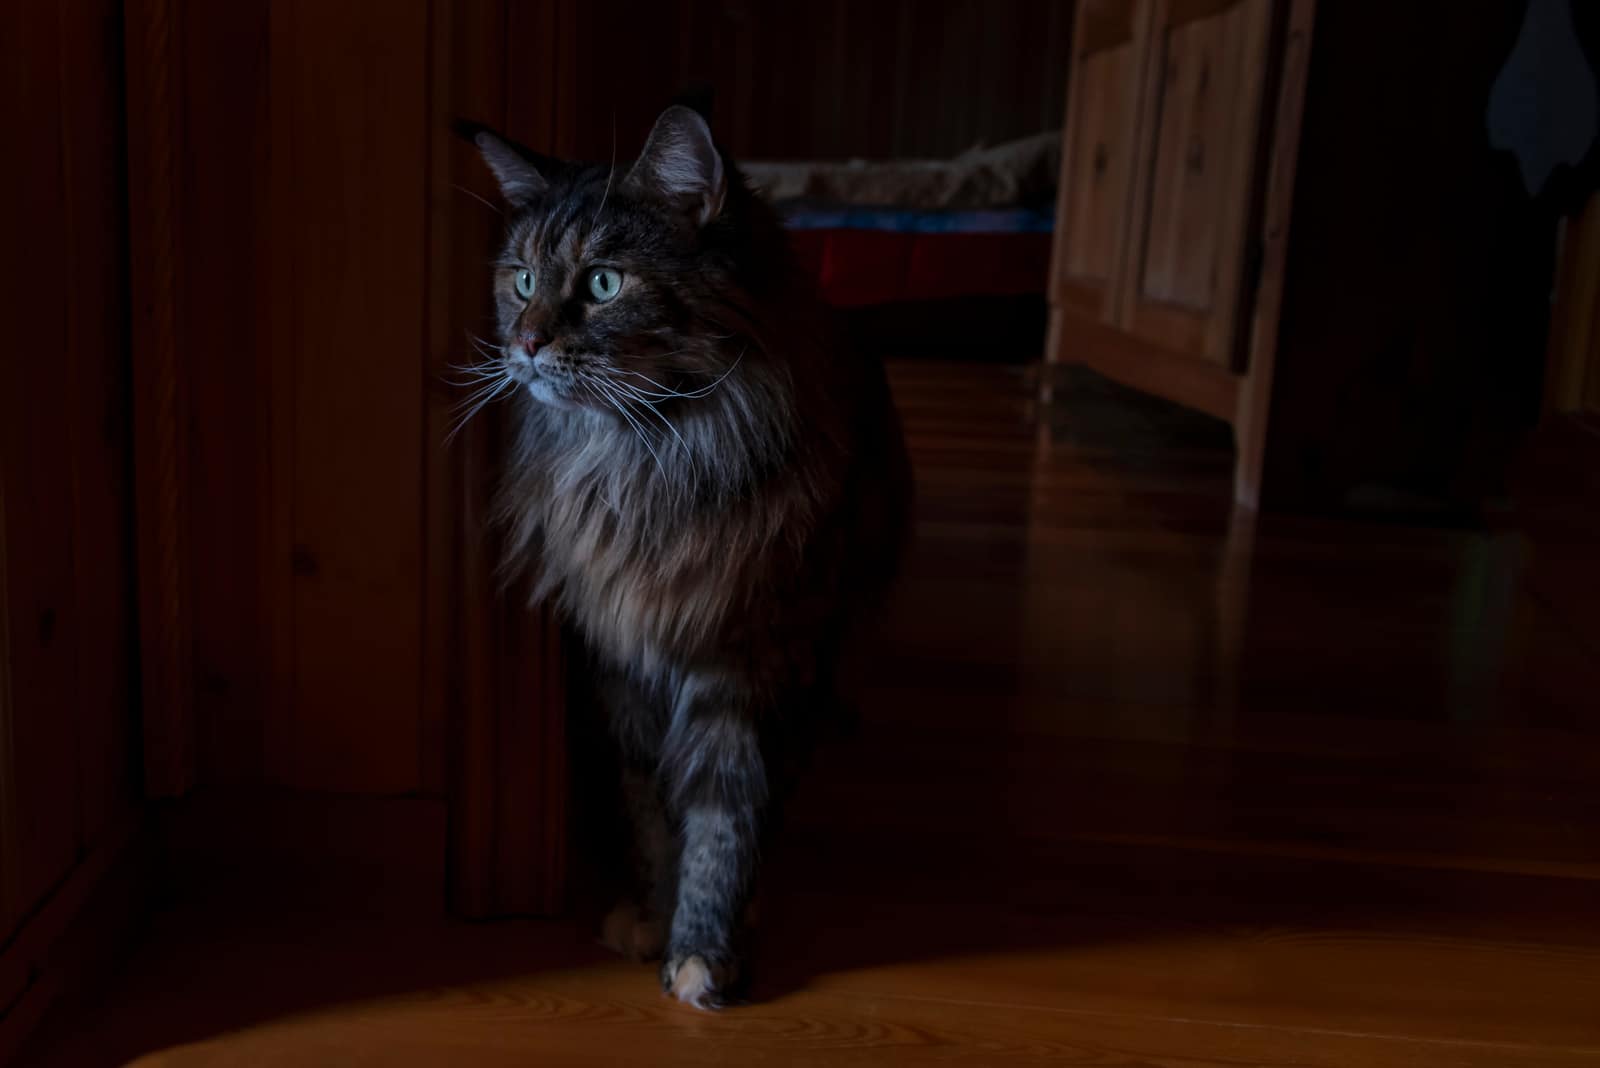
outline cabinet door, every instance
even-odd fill
[[[1141,83],[1148,0],[1081,0],[1076,18],[1057,216],[1057,235],[1052,267],[1051,298],[1057,306],[1093,319],[1111,323],[1115,315],[1116,280],[1122,275],[1133,183],[1139,91]]]
[[[1170,351],[1201,358],[1239,371],[1240,326],[1250,294],[1248,239],[1262,155],[1260,141],[1272,0],[1154,0],[1135,178],[1135,204],[1120,323],[1130,334]]]

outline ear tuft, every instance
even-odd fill
[[[536,157],[487,129],[479,128],[473,134],[473,139],[486,163],[495,175],[505,199],[514,206],[520,206],[543,194],[548,188],[548,182],[540,170]]]
[[[657,120],[640,157],[628,175],[629,183],[681,208],[698,228],[720,215],[726,191],[726,179],[723,161],[704,119],[688,107],[676,104],[666,109]]]

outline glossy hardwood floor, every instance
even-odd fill
[[[1537,553],[1516,530],[1468,532],[1283,519],[1239,520],[1228,509],[1228,462],[1214,431],[1085,380],[1039,428],[1017,369],[904,363],[894,375],[920,473],[920,541],[872,662],[859,679],[862,727],[819,754],[765,880],[754,1004],[701,1016],[660,996],[651,969],[610,958],[577,922],[465,925],[439,920],[437,895],[375,862],[308,881],[302,871],[217,871],[183,884],[101,998],[53,1023],[29,1063],[158,1065],[965,1064],[1522,1066],[1600,1064],[1600,641],[1530,584]]]

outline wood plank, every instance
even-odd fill
[[[1267,46],[1272,13],[1271,0],[1245,0],[1193,10],[1174,8],[1169,0],[1158,0],[1153,18],[1153,44],[1145,84],[1144,139],[1135,169],[1135,203],[1149,206],[1133,222],[1124,310],[1127,328],[1147,341],[1231,367],[1245,327],[1238,304],[1245,281],[1247,229],[1260,180],[1258,141],[1268,58]]]
[[[1259,502],[1283,303],[1294,190],[1315,19],[1315,0],[1293,0],[1288,7],[1282,45],[1278,52],[1276,101],[1272,113],[1272,138],[1259,225],[1262,245],[1261,276],[1250,319],[1248,347],[1236,429],[1237,457],[1233,497],[1240,506],[1254,510]]]
[[[287,550],[273,554],[270,486],[272,394],[271,252],[275,237],[268,193],[271,153],[268,5],[262,0],[187,7],[181,19],[183,81],[206,91],[184,93],[181,101],[184,144],[180,169],[182,221],[178,236],[182,285],[187,298],[181,323],[181,342],[192,403],[188,537],[194,629],[196,772],[201,785],[235,787],[263,783],[265,775],[264,735],[274,679],[284,673],[272,654],[268,616],[272,581],[282,579]]]
[[[82,841],[90,844],[135,798],[135,764],[129,757],[138,747],[134,694],[134,597],[130,415],[127,400],[131,383],[127,334],[126,226],[122,83],[116,76],[123,48],[121,5],[113,0],[61,8],[62,175],[66,213],[61,237],[66,249],[61,287],[70,296],[87,291],[99,294],[89,308],[75,306],[65,320],[64,355],[67,443],[71,455],[72,539],[78,673],[76,712]]]
[[[0,94],[8,127],[27,149],[28,165],[5,168],[0,187],[15,239],[5,246],[7,284],[0,288],[0,313],[11,326],[11,357],[0,361],[0,464],[5,496],[9,662],[13,840],[16,864],[12,913],[21,917],[40,905],[76,862],[80,847],[78,712],[80,666],[74,549],[74,478],[70,438],[68,378],[62,372],[68,350],[69,295],[82,296],[68,270],[68,245],[61,238],[71,212],[62,167],[61,48],[59,14],[54,8],[24,7],[3,12]]]
[[[129,257],[139,268],[131,277],[132,334],[142,716],[145,757],[145,790],[154,797],[183,795],[195,779],[192,668],[192,635],[187,518],[189,417],[187,379],[178,346],[181,297],[177,242],[181,215],[178,203],[180,38],[176,5],[169,0],[134,0],[125,5],[128,144]]]
[[[9,560],[6,548],[7,515],[4,466],[0,464],[0,945],[9,938],[19,923],[24,907],[20,880],[21,852],[19,817],[17,810],[12,695],[12,648],[10,634]],[[0,998],[8,1002],[14,994],[12,987],[20,989],[20,978],[9,981],[0,977]]]
[[[1115,322],[1133,221],[1140,90],[1149,54],[1147,43],[1151,5],[1143,0],[1120,0],[1115,4],[1079,5],[1074,26],[1075,57],[1068,79],[1055,237],[1049,285],[1051,304],[1106,322]],[[1058,345],[1048,344],[1047,360],[1058,360]]]
[[[422,524],[421,455],[423,409],[427,134],[427,4],[419,0],[383,8],[302,4],[274,5],[270,69],[274,96],[273,178],[275,226],[284,263],[274,288],[272,355],[291,379],[273,398],[290,406],[273,412],[273,430],[292,467],[287,498],[273,501],[288,512],[289,553],[278,561],[277,576],[291,589],[287,692],[279,696],[267,738],[268,780],[287,787],[381,793],[405,792],[419,787]]]

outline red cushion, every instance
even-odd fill
[[[1044,292],[1048,275],[1051,238],[1049,233],[913,233],[856,229],[791,231],[790,238],[798,261],[816,280],[824,299],[838,307],[852,307],[900,301],[922,301],[984,295],[1021,295]]]

